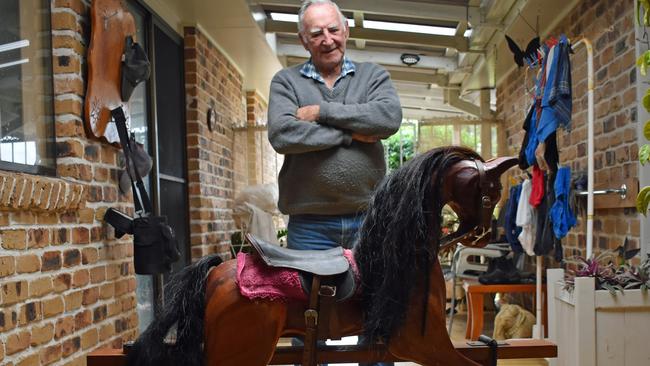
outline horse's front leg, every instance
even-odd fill
[[[435,366],[480,365],[457,352],[452,343],[447,332],[445,312],[446,298],[444,279],[439,262],[435,261],[431,273],[428,300],[428,306],[426,310],[426,321],[423,334],[422,329],[423,315],[422,286],[420,291],[415,291],[411,299],[409,309],[404,324],[393,336],[389,343],[389,352],[398,357],[410,360],[428,366]]]
[[[208,279],[208,297],[205,315],[205,339],[204,350],[207,366],[263,366],[269,363],[274,353],[276,345],[285,324],[287,313],[287,305],[279,301],[253,301],[243,297],[240,293],[236,283],[236,261],[231,261],[223,264],[212,271]]]

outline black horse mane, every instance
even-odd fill
[[[472,150],[461,147],[442,147],[431,150],[416,157],[388,176],[381,182],[370,201],[365,219],[361,228],[359,242],[355,250],[355,257],[362,279],[362,303],[365,333],[372,340],[383,340],[386,344],[392,335],[404,321],[410,296],[417,282],[423,280],[428,289],[431,266],[438,252],[440,234],[442,202],[441,195],[442,180],[447,170],[460,160],[475,159],[482,160],[480,156]]]

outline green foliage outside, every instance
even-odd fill
[[[386,153],[386,158],[389,171],[390,170],[394,170],[400,167],[400,139],[402,146],[402,157],[401,162],[404,163],[412,158],[415,152],[415,135],[413,127],[409,125],[406,125],[401,127],[397,133],[385,140],[383,140]],[[400,136],[400,130],[401,132],[401,139]]]

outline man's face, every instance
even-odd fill
[[[327,72],[332,71],[341,64],[349,34],[349,30],[346,24],[341,24],[341,18],[335,8],[335,7],[329,4],[319,4],[308,7],[304,14],[303,21],[304,28],[302,34],[299,35],[305,49],[309,51],[312,57],[312,61],[321,72]]]

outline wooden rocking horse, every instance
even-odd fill
[[[383,342],[389,353],[398,358],[426,365],[479,365],[458,352],[450,341],[445,324],[445,284],[437,255],[440,247],[450,243],[478,246],[486,245],[494,207],[500,198],[500,175],[518,162],[516,158],[499,158],[485,162],[473,151],[460,147],[445,147],[435,149],[418,156],[386,178],[379,186],[369,204],[354,255],[360,276],[360,290],[350,300],[333,305],[326,324],[321,320],[317,330],[319,338],[327,338],[333,331],[337,337],[365,333],[370,340]],[[172,296],[154,322],[138,339],[129,353],[127,365],[244,366],[266,366],[274,355],[278,339],[282,336],[309,336],[308,313],[319,305],[309,301],[293,302],[249,299],[241,295],[237,281],[237,260],[223,261],[215,255],[202,259],[180,272],[165,290]],[[459,229],[448,237],[440,239],[441,209],[447,203],[457,214],[460,221]],[[325,298],[334,285],[320,286],[315,281],[311,286]],[[175,341],[169,341],[170,329],[175,327]],[[304,363],[315,363],[313,353]],[[332,318],[336,318],[337,329],[332,328]],[[323,259],[314,256],[316,262]]]

